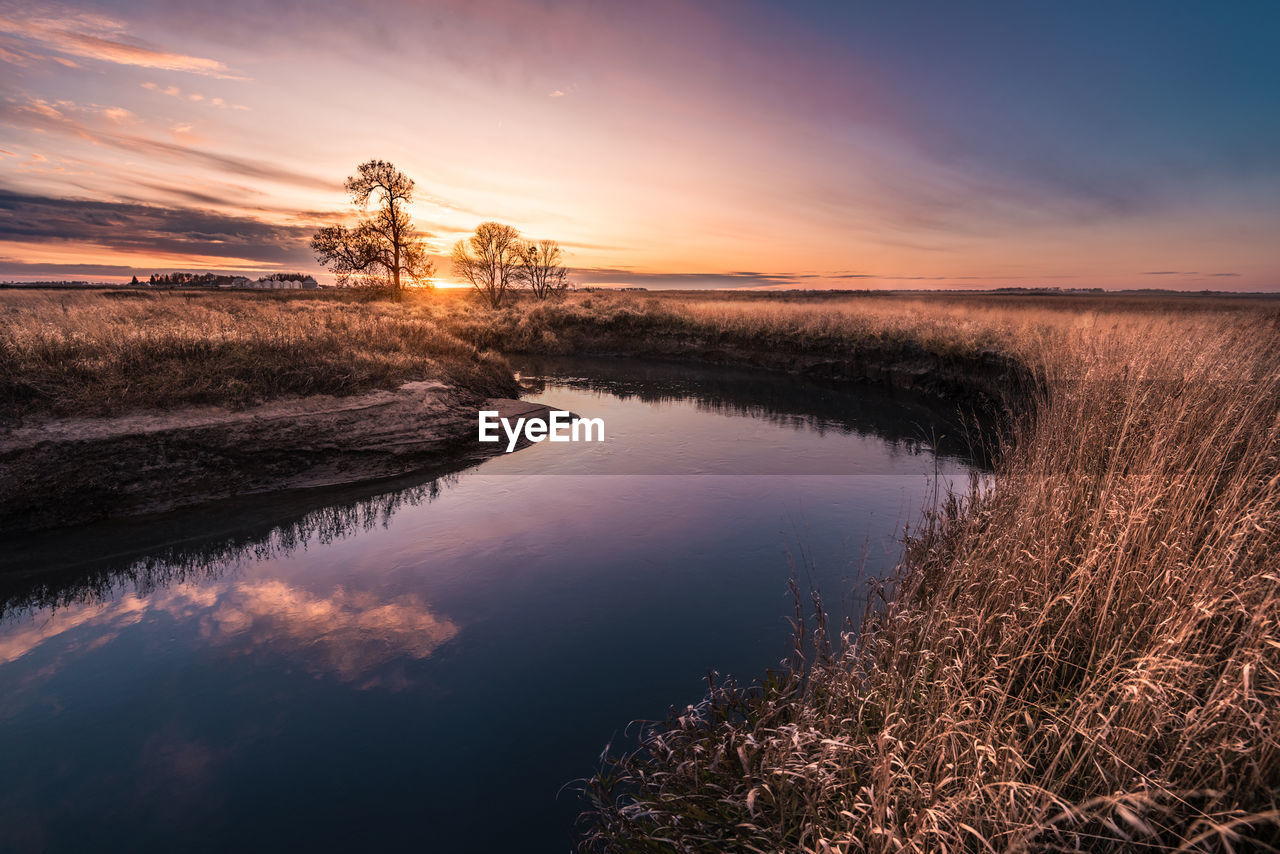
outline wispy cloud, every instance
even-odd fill
[[[153,157],[162,157],[201,166],[215,171],[300,187],[332,191],[340,187],[336,181],[318,178],[267,162],[210,151],[178,142],[172,142],[121,132],[114,126],[127,111],[96,105],[82,105],[67,101],[51,102],[39,99],[11,100],[0,102],[0,119],[10,126],[26,126],[33,129],[67,134],[95,144],[108,146]],[[180,137],[184,134],[180,125],[169,129]]]
[[[230,70],[224,63],[210,58],[192,56],[148,45],[130,38],[123,23],[104,16],[60,10],[42,10],[32,15],[0,14],[0,34],[7,36],[8,50],[19,62],[42,56],[23,47],[34,46],[59,54],[115,64],[184,72],[229,79],[245,79]],[[13,45],[15,39],[27,45]],[[57,61],[57,56],[44,55]]]
[[[799,287],[803,276],[794,274],[776,275],[745,271],[741,272],[690,273],[686,272],[643,272],[621,268],[597,268],[576,268],[570,271],[573,280],[584,285],[640,286],[658,289],[746,288]]]
[[[30,244],[53,243],[81,243],[121,250],[159,254],[250,259],[269,264],[310,264],[313,260],[306,242],[315,229],[310,225],[281,225],[241,216],[231,216],[200,209],[26,195],[0,190],[0,240]]]
[[[152,81],[148,81],[141,84],[144,89],[186,101],[197,103],[203,103],[213,107],[241,111],[250,111],[249,107],[241,104],[228,102],[224,98],[216,96],[207,96],[202,93],[185,91],[174,85],[162,85]]]
[[[1149,271],[1143,273],[1144,276],[1173,276],[1218,278],[1231,277],[1239,277],[1243,274],[1236,272],[1226,272],[1204,273],[1196,271]]]
[[[29,262],[16,258],[0,255],[0,275],[30,277],[46,275],[55,276],[59,279],[78,279],[82,277],[100,277],[104,276],[121,277],[132,275],[135,269],[126,265],[94,264],[90,263],[72,264],[45,262]]]
[[[584,268],[571,269],[571,279],[582,285],[637,286],[658,289],[757,288],[824,289],[854,287],[871,287],[878,283],[919,283],[915,287],[927,287],[950,283],[1009,282],[1038,287],[1051,279],[1054,283],[1076,277],[1069,275],[1008,276],[936,275],[907,275],[890,273],[844,272],[765,273],[756,271],[692,272],[645,272],[624,268]]]

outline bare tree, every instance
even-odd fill
[[[414,182],[387,161],[371,160],[358,165],[356,174],[346,179],[345,187],[353,203],[365,212],[354,227],[337,225],[323,228],[314,235],[311,244],[318,261],[336,273],[340,284],[349,284],[353,279],[387,284],[398,293],[405,284],[429,285],[434,269],[421,234],[414,227],[406,208],[412,200]],[[367,212],[371,199],[377,207],[372,213]]]
[[[562,263],[563,253],[557,241],[544,239],[539,241],[530,241],[522,244],[520,264],[517,274],[520,281],[539,299],[562,293],[568,286],[568,272]]]
[[[494,222],[486,222],[479,225],[471,237],[457,242],[452,251],[453,270],[456,274],[471,284],[484,301],[492,308],[501,307],[508,291],[517,284],[523,257],[523,242],[518,231],[514,227]]]

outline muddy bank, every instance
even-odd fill
[[[411,382],[393,391],[378,391],[347,397],[320,396],[278,401],[236,412],[210,406],[106,418],[57,419],[0,432],[0,533],[36,530],[103,519],[161,512],[230,497],[276,491],[354,483],[398,475],[483,452],[475,441],[477,409],[488,408],[506,412],[530,406],[517,400],[489,399],[437,382]]]
[[[505,335],[507,354],[600,356],[687,360],[701,363],[782,371],[816,378],[865,384],[922,394],[975,411],[1003,415],[1024,412],[1043,384],[1022,361],[993,347],[979,350],[941,349],[910,339],[862,338],[800,338],[784,331],[766,335],[746,335],[676,327],[631,316],[626,323],[553,317],[547,320],[545,334],[534,336]],[[473,342],[478,346],[502,346],[503,342],[480,336]]]
[[[694,339],[686,342],[654,342],[645,348],[648,355],[667,354],[713,364],[760,367],[822,379],[866,384],[923,394],[946,402],[965,404],[967,408],[1006,413],[1023,408],[1037,384],[1032,373],[1017,360],[994,350],[971,353],[938,353],[913,343],[850,342],[845,348],[785,350],[780,342],[777,350]]]

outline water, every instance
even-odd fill
[[[963,479],[972,468],[956,428],[919,401],[754,372],[617,361],[549,360],[520,365],[533,399],[606,421],[605,444],[539,444],[452,474],[230,502],[194,511],[49,535],[8,544],[0,586],[0,851],[338,850],[404,848],[432,851],[568,851],[580,802],[568,782],[591,774],[601,749],[635,718],[661,718],[669,707],[699,700],[708,670],[754,678],[784,659],[789,647],[789,567],[822,589],[837,610],[854,606],[866,580],[892,568],[902,526],[918,515],[936,485]]]

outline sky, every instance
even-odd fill
[[[450,284],[448,248],[486,219],[512,223],[530,237],[559,240],[577,283],[671,287],[820,288],[1073,287],[1280,290],[1280,6],[1273,2],[808,2],[601,2],[540,0],[113,2],[59,5],[0,2],[0,279],[118,279],[170,270],[321,273],[307,243],[316,228],[352,217],[341,183],[364,159],[389,159],[418,183],[412,212],[438,259],[438,281]]]

